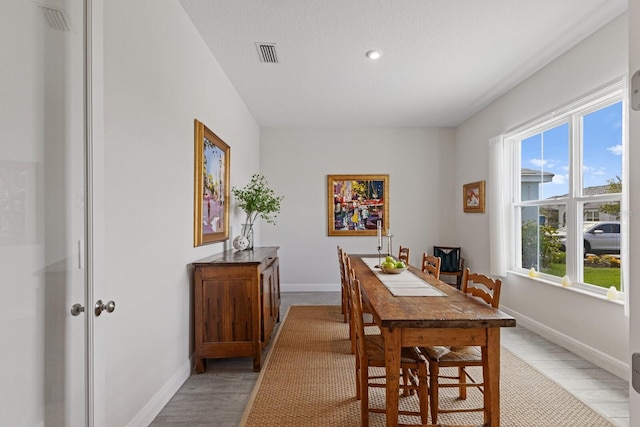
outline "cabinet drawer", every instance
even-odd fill
[[[195,269],[196,275],[205,280],[211,279],[222,278],[232,276],[238,278],[250,278],[255,276],[256,272],[255,266],[200,266]]]

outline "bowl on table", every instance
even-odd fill
[[[392,268],[382,267],[381,265],[380,269],[385,273],[390,274],[398,274],[408,269],[407,267],[401,268]]]

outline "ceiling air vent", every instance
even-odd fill
[[[278,60],[275,47],[275,43],[255,43],[259,54],[260,62],[267,63],[278,63]]]
[[[42,10],[46,20],[50,28],[54,30],[61,31],[70,31],[70,26],[66,14],[65,10],[54,8],[46,5],[40,4],[36,4]]]

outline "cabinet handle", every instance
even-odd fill
[[[70,311],[73,316],[77,316],[83,312],[84,312],[85,308],[80,304],[77,303],[73,305]]]
[[[96,316],[100,316],[100,315],[104,310],[108,313],[114,312],[115,308],[115,302],[113,301],[109,301],[108,303],[104,304],[102,300],[98,300],[95,305],[95,307],[94,311]]]

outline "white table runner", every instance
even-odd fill
[[[362,258],[362,261],[372,270],[387,289],[395,296],[446,296],[446,294],[431,285],[417,276],[407,270],[397,274],[390,274],[382,272],[377,266],[379,262],[378,258]]]

